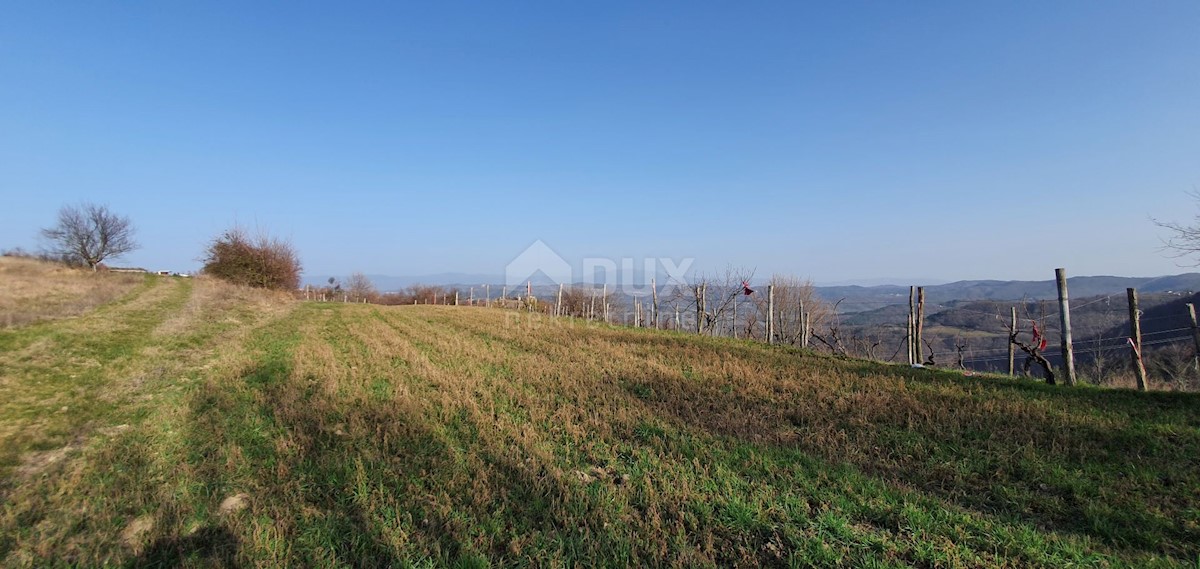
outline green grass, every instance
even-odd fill
[[[677,333],[621,329],[486,309],[261,303],[248,296],[234,303],[182,281],[152,279],[128,298],[78,318],[0,332],[4,484],[0,552],[7,566],[182,565],[468,567],[504,566],[1089,567],[1197,567],[1200,556],[1200,397],[1191,394],[1053,387],[1005,378],[973,377],[820,356],[791,349]],[[66,448],[66,457],[33,470],[29,458]],[[242,493],[249,498],[244,510],[221,512],[221,501]]]

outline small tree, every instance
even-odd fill
[[[376,287],[366,275],[360,272],[355,272],[348,278],[346,288],[351,298],[355,301],[372,301],[378,294]]]
[[[105,206],[85,202],[75,206],[64,206],[59,210],[57,223],[54,227],[41,229],[42,236],[50,242],[49,251],[54,257],[72,265],[87,266],[95,271],[102,261],[111,257],[119,257],[140,247],[133,238],[134,228],[129,218],[112,212]]]
[[[1164,249],[1172,252],[1173,257],[1188,257],[1200,254],[1200,214],[1196,214],[1191,225],[1174,222],[1161,221],[1156,219],[1151,220],[1158,226],[1168,231],[1169,235],[1164,241]],[[1200,191],[1188,192],[1192,198],[1200,202]],[[1195,266],[1200,266],[1200,260],[1196,260]]]
[[[287,290],[296,290],[299,286],[301,266],[298,256],[290,242],[261,233],[255,237],[251,237],[241,228],[236,226],[220,235],[209,244],[201,261],[204,263],[203,272],[231,282],[254,287]]]

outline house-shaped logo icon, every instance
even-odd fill
[[[537,240],[509,263],[505,269],[505,285],[510,286],[517,286],[522,285],[531,280],[543,281],[548,278],[554,284],[570,284],[572,280],[572,270],[570,264],[555,252],[541,240]]]

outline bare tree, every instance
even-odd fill
[[[696,319],[694,323],[696,333],[714,335],[720,332],[722,323],[733,310],[738,297],[744,295],[744,285],[753,278],[753,271],[729,266],[718,277],[712,277],[701,274],[696,276],[688,287],[677,287],[673,294],[675,298],[667,300],[669,305],[689,305],[695,312]],[[733,324],[730,330],[730,334],[738,324],[730,320]]]
[[[69,264],[84,265],[96,270],[101,262],[108,258],[119,257],[140,247],[133,238],[134,228],[129,218],[112,212],[105,206],[85,202],[75,206],[64,206],[59,210],[57,223],[54,227],[41,229],[42,236],[49,241],[51,253]]]
[[[811,337],[828,347],[832,353],[844,356],[849,355],[848,351],[844,345],[840,333],[840,319],[837,313],[837,308],[845,298],[835,302],[830,311],[833,316],[827,323],[829,331],[828,338],[817,333],[815,330],[811,332]]]
[[[1163,221],[1151,219],[1158,226],[1167,230],[1169,234],[1167,238],[1163,239],[1164,249],[1172,252],[1172,256],[1179,258],[1193,256],[1200,254],[1200,212],[1193,217],[1191,226],[1176,222]],[[1200,191],[1192,191],[1187,194],[1200,203]],[[1200,259],[1197,259],[1193,266],[1200,266]]]
[[[603,305],[616,302],[616,292],[603,289],[599,289],[592,286],[583,286],[577,287],[572,285],[564,288],[561,299],[560,314],[582,318],[596,318],[603,313]]]
[[[378,291],[370,279],[364,274],[360,272],[355,272],[347,279],[345,288],[348,292],[351,300],[356,302],[365,301],[371,302],[378,295]]]
[[[780,343],[806,347],[813,331],[821,329],[831,320],[832,312],[829,304],[819,298],[811,281],[793,276],[776,274],[772,276],[770,283],[773,287],[775,318],[775,330],[776,340]],[[767,316],[767,300],[765,294],[756,298],[757,311],[755,318],[765,323]]]

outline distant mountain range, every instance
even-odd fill
[[[953,301],[992,300],[1037,300],[1058,298],[1054,280],[1031,281],[970,280],[924,286],[928,303],[943,303]],[[1068,278],[1069,294],[1075,298],[1120,293],[1131,287],[1146,293],[1200,291],[1200,272],[1175,275],[1148,277],[1084,276]],[[907,305],[910,287],[894,285],[862,286],[858,285],[816,286],[817,295],[831,303],[841,301],[838,307],[839,312],[848,313],[874,310],[894,305]],[[366,275],[380,291],[397,291],[416,284],[435,285],[464,289],[489,284],[498,289],[504,281],[504,276],[466,273],[442,273],[416,277],[410,276]],[[544,294],[557,289],[557,285],[544,281],[534,280],[535,293]],[[305,276],[304,283],[322,287],[328,283],[329,275]],[[345,277],[336,277],[340,282]]]
[[[1057,287],[1053,280],[1027,281],[971,280],[924,287],[927,302],[934,303],[970,300],[1036,300],[1057,298]],[[1186,292],[1200,291],[1200,273],[1152,277],[1081,276],[1068,278],[1068,292],[1071,297],[1077,298],[1120,293],[1131,287],[1147,293],[1162,292]],[[884,285],[867,287],[852,286],[817,287],[818,296],[832,303],[841,300],[839,312],[860,312],[908,302],[909,286]]]
[[[461,288],[489,283],[493,285],[504,282],[504,276],[464,273],[440,273],[430,275],[414,276],[366,275],[379,291],[397,291],[415,285],[457,286]],[[301,284],[316,286],[326,286],[331,275],[305,275]],[[344,281],[348,276],[333,276],[339,282]]]

